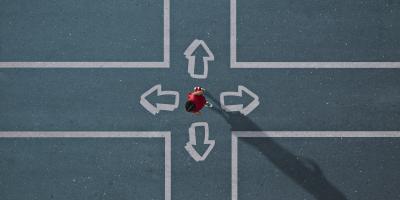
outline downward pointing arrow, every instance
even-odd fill
[[[223,92],[220,94],[220,98],[221,108],[229,112],[233,112],[238,111],[244,115],[246,115],[248,114],[256,108],[259,104],[259,97],[254,93],[247,88],[241,85],[239,85],[238,88],[238,92]],[[249,95],[253,98],[253,100],[250,104],[245,107],[244,108],[243,104],[229,105],[225,105],[225,97],[228,96],[234,96],[241,97],[243,96],[243,92],[247,93]]]
[[[207,157],[213,148],[215,144],[215,140],[209,140],[209,130],[208,123],[204,122],[195,122],[197,123],[193,123],[189,129],[189,141],[186,145],[185,148],[187,151],[195,161],[204,161]],[[204,127],[205,133],[204,131],[205,137],[203,138],[205,138],[203,143],[209,145],[207,149],[203,155],[201,155],[195,150],[194,146],[198,145],[197,144],[196,141],[196,137],[195,128],[198,127]]]
[[[154,115],[158,113],[159,113],[160,110],[171,111],[175,110],[178,107],[179,103],[179,93],[175,91],[162,91],[161,84],[157,84],[141,95],[140,104],[147,110]],[[154,92],[155,91],[157,91],[157,96],[159,96],[170,95],[175,96],[175,103],[173,104],[166,104],[156,103],[156,106],[154,106],[145,98]]]
[[[195,39],[188,47],[185,51],[184,54],[186,58],[187,60],[188,58],[188,72],[192,78],[202,79],[206,79],[208,75],[208,62],[214,60],[214,56],[204,41],[202,40]],[[203,57],[203,66],[204,70],[203,74],[195,74],[195,63],[196,57],[197,56],[193,55],[196,49],[200,47],[200,46],[206,51],[207,55],[208,56]]]

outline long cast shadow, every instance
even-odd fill
[[[293,154],[277,143],[270,137],[266,137],[262,139],[263,140],[250,138],[243,140],[245,142],[255,147],[259,151],[272,163],[278,168],[287,176],[296,183],[317,199],[320,200],[345,200],[347,199],[344,194],[340,191],[331,183],[327,179],[318,165],[313,160],[305,158],[302,158]],[[207,91],[205,94],[207,98],[212,100],[214,105],[215,106],[210,109],[222,116],[230,125],[232,131],[263,131],[260,127],[247,117],[238,112],[224,112],[221,108],[218,100],[209,93]]]

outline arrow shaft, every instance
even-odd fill
[[[206,79],[208,74],[208,59],[205,57],[203,57],[203,73],[201,74],[196,74],[195,72],[196,60],[196,56],[190,56],[190,58],[188,60],[188,72],[192,78],[201,79]]]
[[[169,104],[157,103],[157,106],[158,110],[172,111],[178,107],[179,103],[179,93],[175,91],[163,91],[162,93],[161,91],[159,96],[174,96],[174,104]]]
[[[233,112],[242,110],[243,108],[243,104],[230,105],[226,105],[225,102],[225,97],[228,96],[238,97],[242,97],[242,93],[240,89],[238,92],[222,92],[220,95],[220,97],[221,107],[227,111]]]
[[[195,65],[196,57],[194,56],[190,56],[186,59],[188,59],[188,72],[190,75],[194,75],[195,74],[194,69],[195,71]]]
[[[193,145],[196,145],[196,139],[195,128],[190,127],[189,132],[189,143]]]

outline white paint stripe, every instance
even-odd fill
[[[231,68],[400,68],[400,62],[238,62],[237,59],[237,0],[230,0],[230,64]]]
[[[170,63],[164,62],[0,62],[0,68],[168,68]]]
[[[255,137],[316,137],[332,138],[337,137],[374,137],[378,138],[395,137],[397,138],[400,137],[400,131],[233,131],[231,141],[231,160],[232,164],[231,177],[232,181],[231,186],[232,196],[232,200],[238,200],[238,138],[241,137],[248,137],[246,138]]]
[[[0,131],[0,139],[3,138],[164,138],[165,143],[164,146],[165,150],[164,154],[165,167],[164,165],[165,173],[165,200],[171,200],[171,134],[169,131],[155,132],[150,131],[148,132],[143,131],[141,132],[132,132],[128,131],[124,132],[76,132],[62,131],[58,132],[50,131],[52,132],[26,131]]]
[[[400,131],[235,131],[231,133],[237,137],[400,137]]]
[[[236,16],[237,8],[236,4],[236,0],[231,0],[230,3],[230,64],[232,69],[235,64],[236,64],[237,58],[237,29],[236,25],[237,23]]]
[[[170,132],[169,132],[164,135],[165,139],[165,200],[171,200],[171,178],[172,180],[171,173],[171,159],[172,161],[171,154],[171,136]]]
[[[231,186],[232,186],[231,190],[232,196],[232,200],[238,200],[238,156],[237,158],[238,152],[238,137],[234,135],[232,135],[231,148],[232,153],[231,154],[231,177]]]
[[[164,0],[163,17],[163,61],[159,62],[0,62],[0,68],[169,68],[170,64],[170,0]]]
[[[163,44],[163,64],[165,64],[164,67],[169,68],[170,62],[170,0],[164,0],[164,4],[163,15],[164,16],[163,25]]]
[[[37,131],[2,131],[0,134],[0,138],[57,138],[104,138],[111,137],[115,138],[122,137],[141,137],[145,138],[160,137],[164,137],[171,132],[127,132],[129,131],[123,132],[85,132],[63,131],[47,131],[41,132]]]
[[[236,62],[235,60],[231,60],[231,68],[400,68],[400,62]]]

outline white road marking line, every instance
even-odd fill
[[[231,133],[236,137],[400,137],[400,131],[235,131]]]
[[[232,200],[238,200],[238,137],[236,136],[232,133],[231,144],[231,194]]]
[[[231,60],[231,68],[400,68],[400,62],[237,62]]]
[[[251,138],[254,137],[326,137],[324,138],[333,137],[374,137],[378,138],[393,137],[400,138],[400,131],[233,131],[231,141],[231,182],[231,196],[232,200],[238,200],[238,138],[241,137]]]
[[[84,132],[80,131],[76,132],[72,131],[0,131],[0,139],[3,138],[164,138],[165,143],[164,147],[165,151],[164,165],[165,173],[164,172],[165,178],[165,200],[171,200],[171,132],[167,131],[147,131],[149,132],[143,131],[136,132],[131,131],[113,132],[109,132],[103,131],[99,132],[91,131]]]
[[[0,68],[169,68],[169,63],[165,62],[0,62]]]
[[[162,67],[167,68],[171,67],[170,66],[170,0],[164,0],[163,16],[163,32],[164,30],[163,39],[163,43],[164,41],[163,48],[163,58]]]
[[[230,0],[230,65],[233,69],[237,62],[237,25],[236,27],[237,21],[237,4],[236,0]]]
[[[0,131],[0,138],[104,138],[111,137],[115,138],[126,137],[141,137],[145,138],[160,137],[164,137],[171,133],[169,132],[146,131],[140,132],[122,131],[118,132],[112,131],[113,132],[101,131]]]
[[[163,6],[164,4],[163,13],[163,61],[159,62],[0,62],[0,68],[169,68],[170,66],[170,0],[163,0]]]
[[[171,200],[171,182],[172,178],[171,173],[171,159],[172,161],[171,154],[171,145],[172,147],[171,138],[171,134],[170,132],[166,132],[164,135],[165,143],[165,166],[165,174],[164,172],[165,178],[165,187],[164,185],[165,191],[165,200]]]
[[[230,67],[233,68],[400,68],[400,62],[238,62],[237,59],[237,0],[230,0]]]

